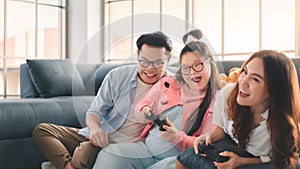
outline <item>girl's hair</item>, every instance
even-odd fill
[[[199,29],[195,29],[193,30],[192,30],[188,32],[184,35],[182,39],[184,44],[186,44],[189,36],[192,36],[194,39],[199,40],[203,37],[203,34],[201,30]]]
[[[259,58],[263,60],[265,82],[268,92],[269,97],[268,102],[269,114],[267,120],[267,127],[270,133],[271,151],[271,156],[272,168],[281,169],[286,165],[289,165],[295,168],[294,159],[299,156],[299,115],[300,111],[299,102],[300,104],[299,95],[299,87],[297,73],[294,65],[292,61],[282,53],[271,50],[263,50],[253,54],[242,66],[243,69],[249,62],[255,58]],[[233,133],[239,142],[239,150],[245,150],[250,138],[250,134],[254,127],[253,125],[254,119],[249,107],[239,105],[236,101],[238,93],[238,83],[237,85],[229,97],[228,104],[228,110],[229,116],[233,121]]]
[[[179,67],[182,63],[182,56],[189,52],[193,52],[200,57],[202,61],[209,59],[209,61],[211,69],[211,73],[210,78],[207,89],[206,94],[201,104],[198,108],[198,111],[196,119],[194,124],[191,129],[187,134],[189,135],[193,135],[199,128],[202,122],[204,115],[208,108],[215,93],[219,88],[219,82],[218,77],[217,79],[219,73],[217,67],[210,51],[206,44],[204,42],[194,41],[196,42],[191,42],[186,45],[185,46],[182,50],[180,54],[179,63]],[[184,83],[185,83],[181,72],[180,69],[179,69],[175,76],[178,81]]]

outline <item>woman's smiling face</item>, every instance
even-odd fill
[[[238,81],[239,85],[239,92],[237,98],[237,103],[243,106],[249,106],[251,109],[256,110],[260,110],[265,108],[267,104],[268,98],[268,93],[267,86],[265,82],[264,71],[264,67],[263,60],[259,58],[254,58],[246,65],[245,66],[239,77]]]
[[[184,81],[192,88],[196,88],[199,90],[206,90],[207,87],[209,82],[211,71],[210,64],[209,60],[203,60],[194,52],[188,52],[183,55],[182,54],[181,67],[184,66],[185,66],[189,67],[190,71],[190,73],[188,74],[182,74]],[[203,68],[201,71],[195,71],[192,66],[200,65],[198,64],[202,64]]]

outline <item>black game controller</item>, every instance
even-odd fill
[[[159,130],[162,131],[166,131],[163,127],[163,125],[167,125],[168,126],[166,122],[166,120],[162,119],[164,120],[160,120],[159,116],[155,115],[152,111],[149,112],[151,113],[150,116],[146,116],[147,119],[151,121],[152,121],[159,126]]]
[[[211,144],[207,146],[204,141],[199,144],[199,153],[202,154],[206,154],[206,157],[211,160],[217,162],[225,162],[229,160],[229,157],[225,156],[222,156],[218,154],[221,152],[223,151],[220,151],[216,150],[214,145],[212,144]]]
[[[167,125],[168,126],[165,119],[161,120],[158,118],[154,120],[154,123],[158,125],[159,126],[159,130],[161,131],[165,131],[167,130],[163,128],[163,125]]]

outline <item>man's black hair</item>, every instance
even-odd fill
[[[169,37],[162,32],[160,31],[156,32],[141,35],[138,39],[136,43],[137,46],[139,51],[141,50],[143,44],[145,44],[157,47],[163,47],[167,50],[165,51],[171,52],[172,48],[172,43]]]

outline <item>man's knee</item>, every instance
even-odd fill
[[[92,143],[88,141],[86,142],[82,142],[75,150],[72,158],[71,163],[74,168],[83,169],[88,169],[92,168],[94,164],[99,151],[102,149],[99,147],[97,147],[91,144]]]
[[[47,129],[49,128],[49,124],[47,123],[41,123],[37,125],[36,125],[32,132],[32,137],[35,139],[41,135],[45,135],[46,132],[47,134]]]

